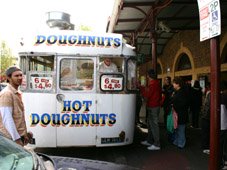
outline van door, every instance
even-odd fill
[[[96,75],[95,72],[95,68],[96,58],[92,57],[84,56],[76,57],[78,56],[58,56],[58,68],[57,75],[58,79],[56,100],[57,102],[57,112],[60,113],[59,120],[59,126],[57,129],[57,146],[87,146],[96,145],[96,128],[94,120],[95,120],[96,106],[96,95],[95,91],[96,87],[95,79]]]
[[[23,53],[20,57],[20,66],[25,76],[24,77],[22,85],[20,88],[23,92],[23,95],[22,95],[25,107],[25,118],[28,131],[30,131],[34,134],[33,136],[35,139],[35,147],[56,147],[56,127],[51,123],[53,120],[52,115],[56,113],[56,104],[55,100],[56,92],[56,72],[55,68],[56,62],[56,54],[38,53],[34,53],[29,55],[23,55]]]

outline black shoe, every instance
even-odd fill
[[[143,123],[139,121],[140,122],[137,122],[138,127],[139,126],[142,126],[143,124]]]
[[[147,128],[147,125],[145,124],[143,124],[139,127],[143,128]]]

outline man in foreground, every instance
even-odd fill
[[[26,122],[25,124],[24,106],[22,100],[22,96],[21,98],[22,93],[19,89],[19,87],[22,83],[22,71],[18,68],[14,66],[10,67],[6,70],[6,72],[7,80],[8,84],[0,93],[0,133],[1,133],[8,138],[13,140],[14,141],[18,144],[22,146],[26,145],[32,137],[32,133],[27,133]]]

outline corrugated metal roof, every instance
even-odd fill
[[[196,0],[116,0],[114,11],[107,29],[108,32],[121,33],[129,44],[136,46],[137,52],[147,56],[151,56],[151,40],[150,35],[152,31],[155,31],[157,38],[157,53],[158,55],[162,54],[164,47],[173,36],[176,33],[183,30],[199,30],[199,14],[198,5]],[[227,0],[220,0],[221,7],[222,23],[222,28],[227,28],[227,10],[223,10],[227,8]],[[156,13],[155,14],[155,18],[156,24],[152,26],[152,12]]]

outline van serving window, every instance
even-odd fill
[[[23,76],[23,82],[21,88],[22,91],[31,91],[38,92],[36,91],[43,92],[54,92],[55,90],[55,77],[54,68],[55,56],[53,55],[46,55],[34,54],[30,56],[21,56],[21,64],[20,66],[24,74],[28,76]]]
[[[93,76],[94,72],[94,64],[93,60],[89,59],[62,59],[60,65],[60,85],[59,87],[63,90],[71,90],[75,91],[88,90],[92,90],[93,88],[94,80]]]

